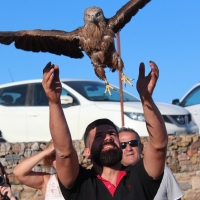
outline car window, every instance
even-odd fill
[[[65,81],[64,83],[69,86],[75,90],[87,99],[93,101],[111,101],[120,102],[120,92],[118,88],[115,88],[115,90],[111,90],[112,95],[111,97],[108,93],[104,93],[105,91],[105,84],[100,82],[84,81]],[[134,101],[138,102],[139,100],[133,96],[125,92],[123,92],[123,99],[125,102]]]
[[[7,87],[0,89],[0,104],[8,106],[25,106],[27,90],[28,86],[27,84],[23,84],[25,85],[21,85],[15,86]]]
[[[198,87],[197,87],[189,93],[181,103],[180,105],[184,107],[190,106],[198,104],[200,104],[200,86]]]
[[[41,83],[36,83],[34,87],[34,106],[48,106],[48,99],[44,91],[43,87]]]
[[[50,105],[48,103],[48,98],[46,96],[45,92],[41,83],[36,83],[34,87],[34,106],[46,106]],[[77,105],[78,103],[76,99],[76,98],[73,97],[67,90],[63,89],[62,90],[61,95],[67,95],[72,97],[73,99],[73,105]],[[70,106],[72,105],[68,105],[66,106]]]

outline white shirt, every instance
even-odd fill
[[[179,185],[173,174],[169,168],[165,166],[163,178],[159,188],[155,197],[154,196],[154,200],[175,200],[180,199],[183,195],[183,193],[179,186]]]
[[[57,178],[56,177],[54,173],[53,175],[51,175],[49,180],[47,184],[45,198],[44,200],[64,200],[64,197],[63,197],[61,192],[60,189]]]

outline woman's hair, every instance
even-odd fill
[[[52,156],[56,155],[55,154],[55,152],[50,155],[44,157],[43,160],[43,168],[45,171],[51,169],[52,167]],[[53,143],[53,141],[51,140],[47,143],[46,147],[47,149],[49,145]]]
[[[0,161],[0,168],[2,172],[3,176],[5,173],[6,179],[7,184],[11,187],[11,185],[8,178],[7,179],[7,174],[4,167]]]

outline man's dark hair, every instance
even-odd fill
[[[139,135],[134,129],[130,128],[123,127],[118,130],[118,134],[120,134],[122,132],[131,132],[135,133],[138,138],[139,142],[140,140],[140,136]]]
[[[117,134],[118,132],[117,127],[115,125],[111,120],[104,118],[102,119],[98,119],[90,123],[87,127],[84,134],[84,139],[85,147],[87,147],[87,142],[88,136],[90,131],[96,127],[100,126],[101,125],[111,125],[116,131]]]

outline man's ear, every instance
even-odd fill
[[[90,150],[89,148],[85,148],[84,150],[84,154],[87,159],[91,159]]]

